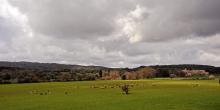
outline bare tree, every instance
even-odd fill
[[[125,94],[128,94],[129,89],[129,85],[125,84],[126,85],[122,85],[121,88],[124,93],[125,91]]]

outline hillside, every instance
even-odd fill
[[[89,66],[73,65],[64,64],[52,63],[46,63],[30,62],[12,62],[0,61],[0,67],[13,67],[22,68],[33,69],[48,70],[55,70],[70,69],[105,69],[105,67],[97,66]]]

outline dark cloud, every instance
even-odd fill
[[[220,18],[219,13],[218,15],[220,9],[219,7],[220,1],[218,0],[212,0],[208,2],[204,0],[192,0],[188,1],[180,0],[170,0],[168,1],[159,1],[153,9],[150,9],[152,12],[149,17],[149,18],[145,20],[143,24],[141,26],[142,32],[142,36],[144,36],[145,41],[158,41],[167,40],[185,37],[192,36],[196,36],[205,37],[217,34],[220,32]]]
[[[123,36],[128,36],[130,40],[141,39],[147,41],[158,41],[190,36],[190,35],[203,36],[208,36],[213,35],[219,33],[220,29],[220,17],[218,13],[220,9],[219,7],[220,1],[218,0],[213,0],[209,2],[202,0],[192,0],[188,1],[182,0],[171,0],[167,1],[159,0],[154,1],[150,0],[140,1],[124,0],[120,1],[92,0],[88,1],[82,0],[66,0],[65,2],[58,0],[52,0],[38,1],[34,0],[26,1],[22,1],[13,0],[12,4],[20,9],[24,13],[28,16],[31,27],[37,32],[51,36],[66,38],[70,37],[85,38],[90,39],[96,37],[111,36],[113,33],[121,28],[128,28],[131,30],[124,30],[126,34]],[[122,19],[122,26],[118,26],[117,19]],[[131,15],[128,15],[133,13],[137,15],[143,16],[141,19]]]

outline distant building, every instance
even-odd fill
[[[185,76],[200,75],[209,75],[209,72],[207,72],[204,70],[191,70],[183,69],[185,70],[181,70],[185,73]]]

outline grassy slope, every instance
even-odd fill
[[[220,110],[220,87],[217,80],[209,81],[201,81],[179,80],[162,80],[159,79],[155,80],[150,80],[128,81],[91,81],[77,82],[55,83],[46,83],[26,84],[22,84],[0,85],[0,108],[3,110],[173,110]],[[131,90],[129,95],[122,95],[120,88],[110,88],[111,86],[125,83],[134,84],[136,87],[129,89]],[[34,90],[45,91],[50,90],[52,94],[46,95],[34,94],[30,92]],[[91,88],[91,86],[97,86],[101,88]],[[192,86],[198,84],[200,85],[197,88]],[[105,89],[100,89],[105,86],[109,87],[109,88]],[[66,91],[69,94],[65,94]]]

